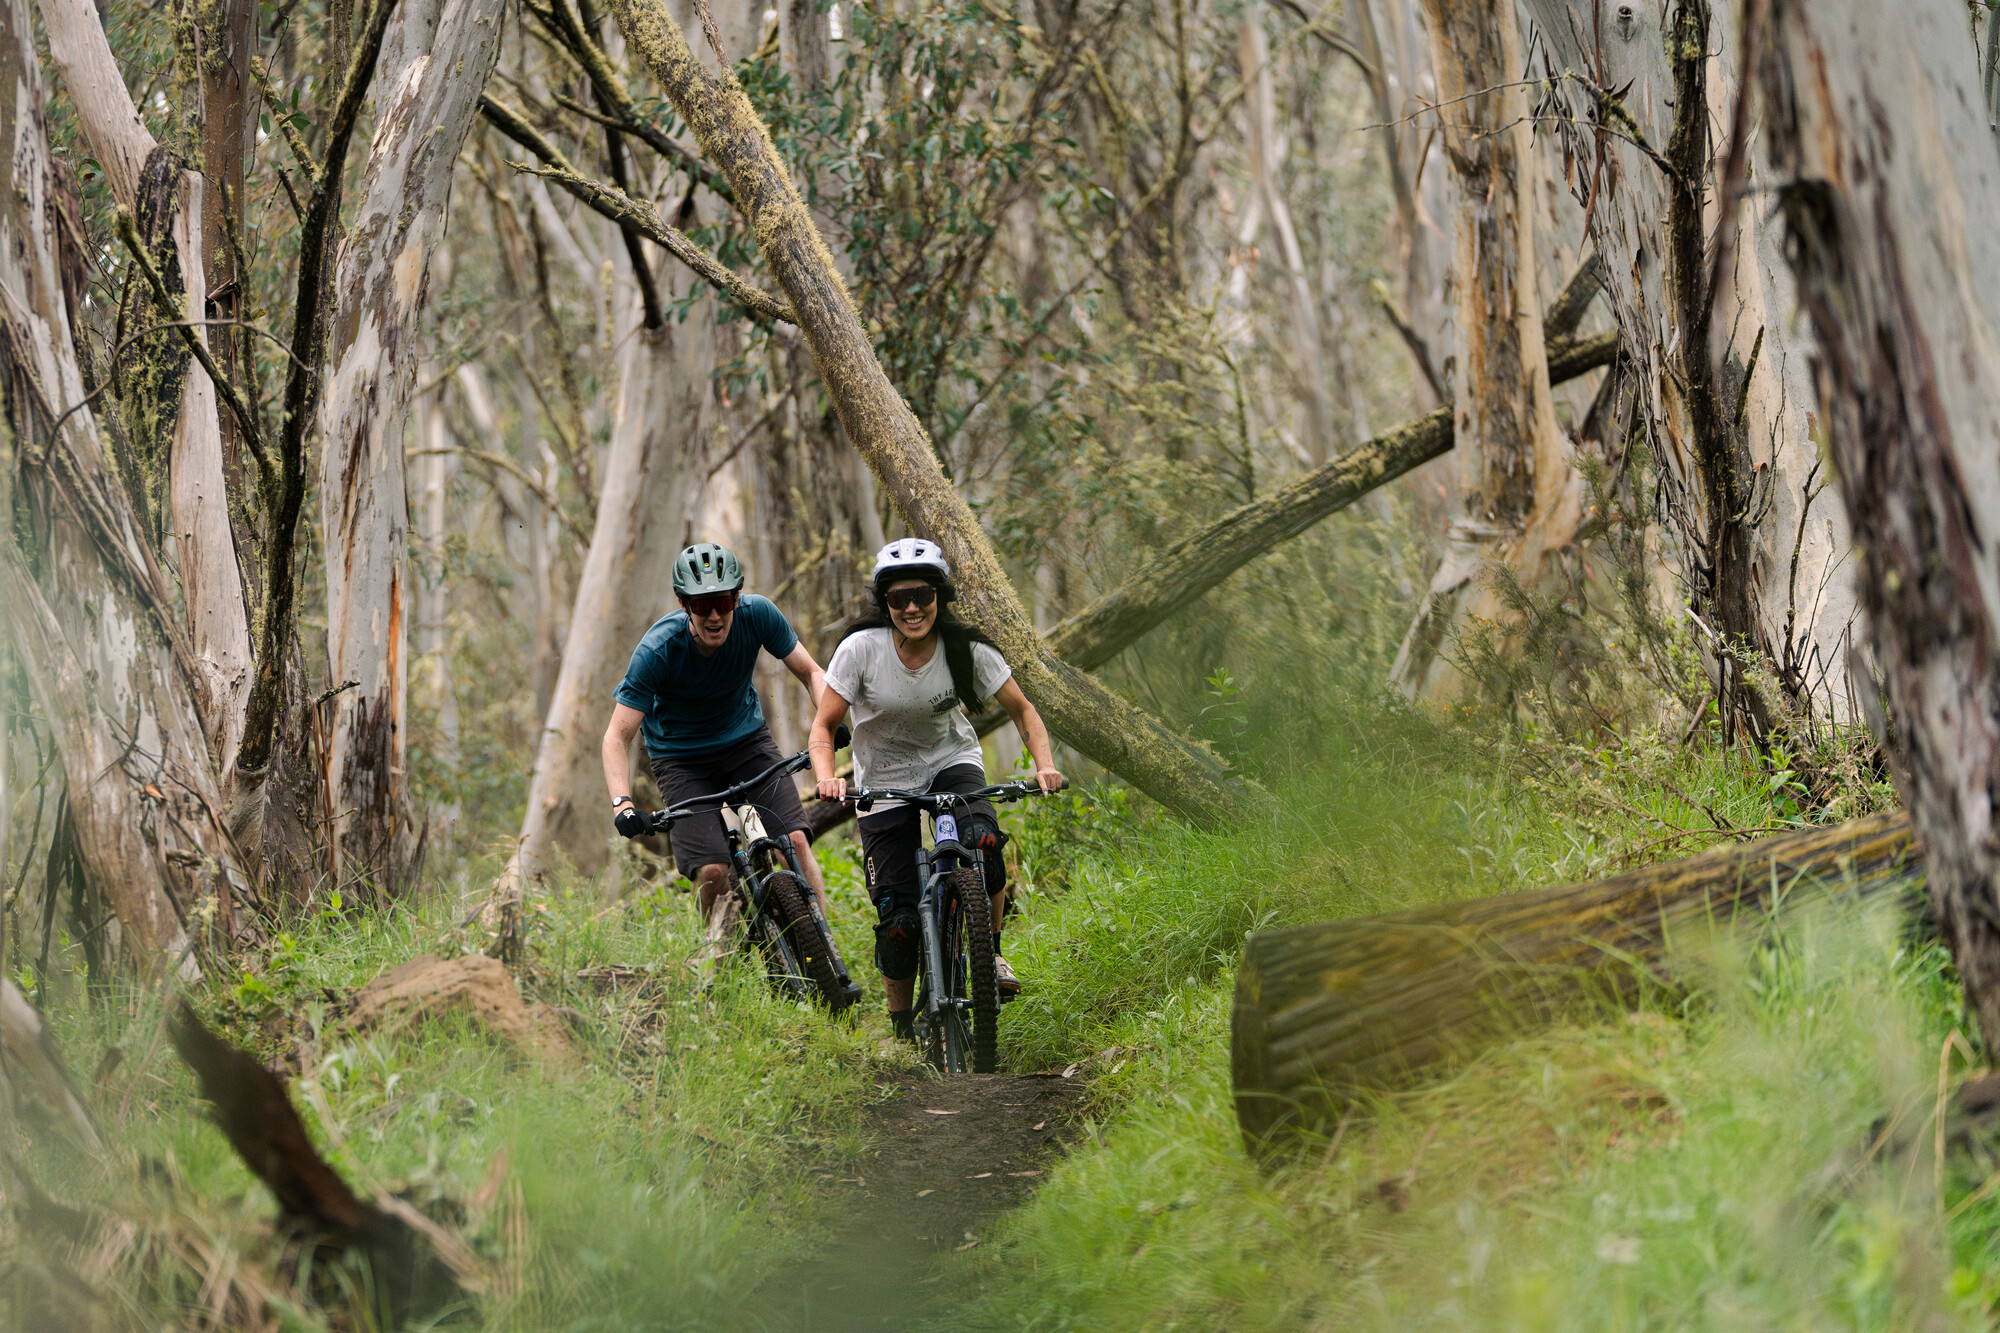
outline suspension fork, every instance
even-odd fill
[[[946,1003],[942,995],[944,973],[939,893],[945,877],[933,873],[930,850],[920,848],[916,854],[921,886],[919,908],[924,954],[924,974],[926,979],[927,1011],[934,1022],[938,1019]]]

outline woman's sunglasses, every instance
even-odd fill
[[[930,585],[889,591],[885,594],[884,601],[888,608],[899,611],[912,608],[922,609],[931,606],[937,597],[937,590]]]
[[[713,616],[726,615],[733,611],[738,606],[738,593],[731,592],[722,594],[708,595],[684,599],[684,605],[692,616],[705,619]]]

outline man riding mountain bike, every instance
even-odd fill
[[[872,581],[877,610],[850,625],[829,664],[808,746],[820,797],[833,802],[846,798],[846,782],[835,775],[833,730],[853,709],[852,746],[857,787],[968,794],[986,786],[982,752],[965,710],[990,696],[1013,718],[1034,763],[1042,792],[1059,791],[1065,781],[1054,765],[1047,731],[995,644],[945,609],[957,595],[949,565],[934,542],[906,537],[888,545],[877,555]],[[878,909],[876,960],[896,1034],[914,1037],[914,985],[922,942],[919,909],[921,882],[916,857],[922,842],[921,811],[903,802],[881,802],[858,820],[869,892]],[[1007,882],[1000,829],[991,800],[971,801],[960,823],[962,843],[982,851],[991,908],[995,970],[1002,999],[1018,994],[1020,982],[999,951]]]
[[[752,676],[761,650],[782,661],[818,704],[825,691],[824,673],[776,606],[766,598],[742,592],[745,580],[737,555],[719,544],[704,542],[685,547],[674,562],[673,586],[681,608],[653,623],[634,651],[602,743],[602,758],[617,831],[628,839],[643,836],[651,825],[631,797],[629,773],[632,738],[643,732],[650,767],[666,805],[718,792],[761,772],[783,759],[764,718]],[[675,824],[669,836],[677,870],[695,884],[704,921],[708,921],[728,881],[730,850],[721,818],[688,818]],[[752,801],[770,832],[790,836],[823,915],[828,912],[822,876],[805,834],[810,825],[791,779],[779,774]]]

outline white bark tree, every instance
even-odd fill
[[[1744,580],[1745,635],[1785,685],[1837,719],[1852,715],[1845,659],[1856,604],[1843,567],[1850,549],[1846,525],[1812,434],[1811,332],[1789,316],[1799,301],[1783,252],[1783,228],[1771,222],[1760,151],[1745,156],[1750,175],[1733,196],[1735,240],[1715,295],[1707,356],[1721,364],[1714,388],[1725,411],[1736,470],[1752,482]],[[1523,0],[1562,74],[1561,101],[1586,124],[1601,123],[1571,185],[1582,192],[1609,297],[1650,419],[1660,426],[1653,453],[1669,484],[1673,523],[1692,600],[1705,623],[1715,620],[1710,518],[1689,410],[1675,373],[1686,313],[1675,302],[1669,178],[1658,156],[1674,139],[1676,91],[1670,32],[1684,6],[1641,5],[1605,10],[1581,0]],[[1730,127],[1740,90],[1743,33],[1717,30],[1706,66],[1706,121],[1713,126]],[[1726,129],[1701,174],[1700,230],[1709,253],[1723,216],[1721,157],[1728,148]],[[1593,90],[1622,92],[1614,111]],[[1748,135],[1760,134],[1755,114],[1744,124]]]
[[[1424,0],[1442,119],[1443,153],[1453,172],[1457,213],[1453,285],[1457,357],[1454,462],[1462,511],[1452,519],[1445,556],[1399,652],[1392,676],[1407,696],[1447,702],[1465,686],[1448,653],[1454,636],[1473,622],[1505,623],[1513,617],[1493,585],[1489,565],[1505,565],[1525,588],[1538,588],[1560,573],[1560,557],[1572,543],[1582,515],[1582,489],[1567,439],[1556,421],[1546,353],[1537,270],[1533,149],[1526,94],[1517,82],[1523,62],[1514,5],[1493,0]]]
[[[5,454],[0,479],[17,520],[0,543],[0,596],[35,698],[50,723],[68,786],[83,864],[115,913],[114,941],[143,968],[172,964],[191,974],[190,923],[230,931],[241,886],[240,859],[225,833],[215,772],[194,700],[204,681],[165,579],[140,533],[125,492],[110,475],[74,355],[54,188],[32,24],[24,0],[0,3],[0,140],[9,148],[13,186],[0,199],[0,355],[6,362]]]
[[[1250,169],[1263,218],[1268,220],[1284,275],[1285,301],[1290,333],[1287,354],[1303,416],[1302,442],[1307,462],[1314,467],[1322,466],[1338,451],[1333,396],[1329,383],[1317,298],[1309,277],[1281,177],[1283,137],[1278,127],[1271,53],[1264,29],[1262,6],[1246,7],[1240,23],[1240,62],[1252,87],[1243,100]]]
[[[394,15],[377,74],[376,129],[357,209],[337,261],[331,372],[322,410],[319,496],[326,567],[329,674],[335,687],[355,683],[333,698],[326,756],[333,810],[330,840],[337,883],[370,877],[380,892],[392,892],[412,843],[406,780],[407,627],[407,528],[403,428],[419,356],[418,317],[426,297],[429,262],[444,233],[455,165],[500,46],[499,0],[404,0]]]
[[[1765,124],[1799,289],[1819,341],[1813,365],[1825,434],[1856,540],[1859,590],[1894,726],[1896,779],[1923,842],[1933,902],[1988,1051],[2000,1050],[2000,733],[2000,572],[1992,553],[2000,535],[2000,232],[2000,155],[1985,110],[1964,7],[1953,0],[1910,0],[1890,23],[1866,0],[1771,0],[1769,49],[1759,68]]]
[[[178,339],[170,345],[184,362],[167,471],[173,550],[194,653],[205,675],[200,700],[208,742],[223,765],[233,764],[252,678],[252,658],[246,605],[229,514],[217,393],[204,368],[180,349]],[[87,0],[43,0],[40,8],[52,58],[119,207],[135,215],[143,232],[171,235],[167,252],[177,269],[186,309],[173,315],[153,314],[147,323],[169,318],[203,320],[207,288],[203,241],[204,180],[149,134],[133,105],[95,9]],[[207,344],[208,332],[202,328],[195,335]]]
[[[715,298],[705,297],[692,306],[685,321],[666,319],[653,328],[638,320],[622,339],[617,406],[595,526],[578,586],[555,690],[543,725],[518,846],[502,882],[510,890],[542,875],[558,846],[580,872],[594,872],[605,860],[609,827],[599,745],[632,650],[654,620],[671,608],[671,564],[687,533],[689,501],[706,477]],[[685,295],[687,278],[678,271],[665,275],[669,301]]]

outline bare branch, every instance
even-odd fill
[[[509,162],[516,171],[541,177],[557,184],[602,215],[653,240],[752,315],[765,320],[796,324],[790,307],[742,278],[684,233],[665,223],[651,205],[631,197],[626,192],[580,174],[563,154],[517,112],[488,95],[480,100],[482,112],[497,129],[549,164],[539,168],[522,163]]]

